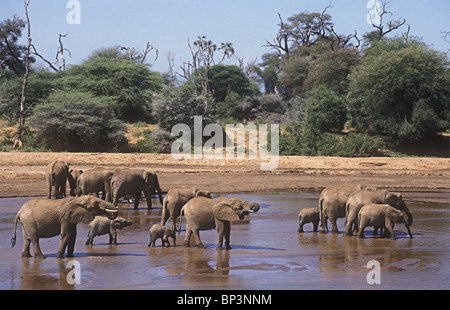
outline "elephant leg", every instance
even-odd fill
[[[304,225],[303,221],[300,221],[299,224],[298,233],[304,233],[303,227]]]
[[[216,226],[218,235],[217,242],[217,248],[215,249],[223,249],[223,245],[222,247],[223,241],[225,230],[225,223],[224,221],[220,221],[216,220]]]
[[[395,225],[391,224],[393,225],[389,225],[385,226],[385,230],[391,235],[391,239],[394,240],[395,240],[395,233],[393,227]]]
[[[143,190],[145,198],[146,198],[147,204],[148,209],[152,209],[151,193],[148,187],[146,185]],[[138,195],[140,198],[141,192],[140,192],[136,194],[136,200],[138,199]]]
[[[168,212],[167,208],[163,207],[161,222],[161,226],[165,226],[165,224],[170,217],[170,213]]]
[[[192,234],[192,230],[189,229],[187,225],[186,228],[186,234],[184,242],[184,246],[189,247],[190,245],[190,239]]]
[[[75,256],[72,254],[74,253],[76,237],[77,233],[76,227],[74,224],[70,229],[68,237],[67,250],[67,257],[71,257]]]
[[[354,215],[353,212],[348,215],[347,220],[346,226],[344,230],[344,236],[353,236],[353,230],[352,228],[355,222],[355,216],[356,218],[358,217]]]
[[[117,241],[117,231],[115,230],[114,229],[113,242],[116,246],[118,244]]]
[[[198,248],[205,248],[207,247],[203,245],[201,241],[199,233],[199,229],[195,229],[194,231],[193,229],[193,232],[197,245]]]
[[[376,226],[374,226],[374,229],[372,234],[373,236],[377,236],[378,234],[378,229],[380,229],[380,227]]]
[[[172,229],[176,232],[179,230],[177,230],[176,221],[177,217],[171,216],[170,216],[171,228]],[[181,231],[181,226],[180,229]]]
[[[318,232],[318,229],[319,223],[320,222],[316,221],[314,222],[313,223],[313,232]]]
[[[332,233],[335,234],[340,234],[340,233],[337,227],[337,218],[331,218],[330,220],[332,227]]]
[[[225,248],[226,250],[230,250],[232,249],[230,245],[230,239],[231,225],[229,221],[225,221],[227,222],[224,222],[224,230],[225,244]]]
[[[134,209],[138,209],[138,208],[140,201],[140,192],[139,194],[135,194]]]
[[[27,234],[26,233],[23,227],[22,226],[22,231],[24,243],[22,253],[22,257],[32,257],[30,253],[30,247],[31,241]]]
[[[360,227],[358,233],[357,237],[360,238],[364,239],[365,238],[364,231],[365,227]]]
[[[325,232],[328,231],[327,223],[328,221],[328,216],[324,213],[322,217],[321,223],[320,226],[320,233],[327,233]],[[326,231],[325,230],[326,228]]]
[[[36,258],[45,259],[46,257],[41,251],[39,242],[39,238],[32,238],[31,241],[33,243],[34,249],[34,257]]]

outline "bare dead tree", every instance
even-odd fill
[[[61,35],[63,34],[59,34],[59,48],[58,46],[56,57],[56,61],[58,61],[58,55],[62,62],[62,71],[65,71],[66,65],[65,59],[64,56],[64,51],[66,51],[68,52],[70,57],[71,57],[71,52],[67,49],[63,47],[62,38],[64,38],[69,34]],[[60,72],[61,70],[61,65],[59,68]]]
[[[173,85],[175,81],[176,73],[174,72],[175,54],[174,52],[170,51],[167,54],[167,59],[169,67],[169,73],[168,71],[169,80],[169,84],[172,85]]]
[[[284,52],[288,57],[290,53],[289,44],[292,33],[288,26],[284,23],[280,13],[278,13],[278,15],[280,22],[278,25],[279,29],[278,33],[275,38],[273,38],[272,42],[266,40],[266,44],[262,46],[265,47],[269,47],[275,49],[280,55],[281,56]]]
[[[42,60],[47,63],[50,67],[52,69],[56,72],[57,72],[61,69],[56,68],[53,63],[52,63],[45,58],[37,52],[37,51],[34,45],[32,43],[31,47],[32,49],[31,54],[32,54],[41,58],[41,60]]]
[[[139,63],[142,64],[144,63],[147,56],[152,50],[154,50],[156,55],[154,61],[156,61],[159,55],[159,50],[149,42],[147,42],[146,48],[142,51],[142,55],[139,55],[139,52],[134,48],[122,46],[118,46],[120,50],[124,50],[127,52],[128,56],[128,60],[133,61],[137,61],[140,59]]]
[[[384,26],[384,18],[387,16],[393,16],[392,12],[388,11],[388,6],[391,2],[391,0],[378,0],[381,4],[380,6],[376,6],[376,12],[378,16],[378,23],[372,19],[373,18],[369,14],[372,25],[375,29],[378,38],[382,38],[382,37],[406,24],[406,20],[401,18],[397,20],[390,20]],[[384,27],[387,26],[387,29]],[[409,34],[409,29],[408,32]]]
[[[21,100],[20,104],[19,121],[18,128],[16,136],[14,143],[14,148],[23,148],[23,143],[22,138],[25,120],[25,116],[26,112],[25,110],[26,94],[26,88],[28,83],[29,71],[29,63],[31,43],[32,42],[31,33],[31,29],[30,22],[28,14],[28,6],[31,0],[27,0],[24,4],[26,20],[27,20],[27,45],[25,57],[25,71],[24,78],[22,86]]]
[[[186,44],[190,51],[192,59],[192,61],[183,61],[180,67],[183,73],[179,75],[187,79],[195,72],[201,77],[203,78],[202,85],[203,92],[205,96],[205,111],[209,109],[208,88],[208,83],[210,67],[216,64],[215,55],[216,50],[219,50],[221,54],[221,58],[217,64],[221,64],[224,60],[233,56],[235,51],[231,43],[221,43],[220,48],[210,40],[206,40],[206,36],[199,36],[192,46],[188,37]]]
[[[147,42],[146,48],[147,49],[143,50],[143,56],[140,63],[143,64],[146,58],[147,54],[153,50],[155,50],[155,57],[154,61],[156,61],[159,55],[159,50],[151,44],[149,43],[151,42]]]
[[[128,58],[131,62],[132,60],[132,49],[129,47],[120,46],[118,47],[122,50],[126,50],[128,54]]]

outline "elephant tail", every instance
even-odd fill
[[[16,242],[16,234],[17,224],[20,220],[19,213],[16,217],[14,227],[13,237],[11,239],[11,248],[13,248],[15,246]]]
[[[180,212],[180,219],[179,232],[178,230],[179,235],[181,234],[182,222],[182,218],[184,211],[184,205]]]
[[[319,203],[319,219],[321,223],[323,220],[323,200],[325,200],[321,197],[320,196]]]

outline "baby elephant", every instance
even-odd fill
[[[132,222],[126,219],[121,217],[117,217],[116,219],[112,220],[102,216],[97,216],[94,220],[89,223],[89,227],[88,238],[85,244],[88,245],[93,245],[93,241],[94,237],[109,234],[109,243],[117,245],[117,229],[121,229],[128,226],[132,226]]]
[[[309,223],[313,223],[313,227],[314,227],[313,231],[316,232],[318,231],[319,219],[320,221],[319,214],[319,210],[316,208],[305,208],[300,211],[300,212],[298,216],[299,218],[299,226],[298,230],[299,234],[304,232],[303,228],[304,224]]]
[[[364,233],[364,229],[369,226],[373,226],[377,232],[378,228],[383,228],[389,232],[391,236],[391,239],[395,240],[395,233],[393,229],[395,223],[404,223],[408,231],[408,234],[412,237],[411,233],[401,211],[392,207],[387,204],[369,204],[362,207],[359,213],[358,218],[358,225],[359,229],[358,238],[365,238]]]
[[[148,245],[150,247],[154,247],[157,239],[161,238],[162,242],[162,246],[170,247],[170,243],[168,239],[170,237],[172,238],[174,242],[174,246],[176,246],[176,234],[174,229],[164,226],[162,226],[158,224],[155,224],[150,228],[149,233],[150,237],[150,241]]]

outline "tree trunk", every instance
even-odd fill
[[[25,110],[26,92],[26,88],[28,83],[29,71],[29,59],[31,43],[32,39],[31,38],[30,23],[28,13],[28,7],[30,0],[25,3],[25,14],[27,22],[27,31],[28,29],[27,36],[28,41],[27,48],[25,58],[25,67],[24,82],[23,80],[21,99],[20,108],[19,121],[17,135],[14,143],[14,147],[17,148],[17,147],[22,148],[23,144],[22,138],[25,120]]]

